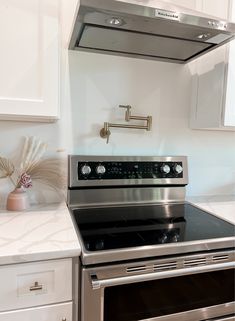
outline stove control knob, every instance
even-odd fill
[[[96,173],[99,175],[101,175],[105,174],[106,170],[104,166],[102,165],[98,165],[96,168]]]
[[[181,174],[183,171],[183,167],[181,165],[177,164],[174,166],[174,172],[177,174]]]
[[[161,167],[161,172],[165,174],[169,174],[171,169],[170,170],[170,166],[166,164]]]
[[[168,235],[165,233],[164,233],[159,237],[158,242],[161,244],[163,244],[168,242]]]
[[[179,234],[176,233],[172,235],[171,238],[171,242],[175,243],[179,241]]]
[[[101,240],[96,241],[95,246],[95,250],[103,250],[105,246],[104,242],[105,241],[101,239]]]
[[[81,169],[81,172],[82,174],[87,176],[88,175],[91,173],[91,167],[88,165],[83,165]]]

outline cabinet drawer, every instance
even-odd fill
[[[5,266],[0,266],[0,311],[4,311],[22,308],[37,306],[47,304],[57,303],[72,300],[72,259],[64,259],[62,260],[57,260],[22,264]]]
[[[72,303],[67,303],[63,304],[59,304],[45,307],[34,308],[30,309],[20,310],[13,311],[0,313],[0,321],[66,321],[72,321]]]

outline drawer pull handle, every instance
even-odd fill
[[[37,282],[35,282],[33,286],[30,287],[30,291],[35,291],[42,290],[43,286],[41,285]]]
[[[66,321],[67,319],[66,318],[62,318],[62,321]]]

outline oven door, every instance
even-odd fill
[[[92,268],[83,268],[82,273],[82,294],[81,301],[82,321],[169,321],[197,321],[201,320],[210,321],[226,321],[235,320],[235,299],[234,287],[235,272],[234,253],[214,255],[219,259],[213,261],[213,255],[207,256],[199,256],[195,255],[190,257],[184,258],[169,259],[107,266]]]
[[[208,321],[234,321],[235,320],[235,316],[233,315],[232,315],[228,317],[222,317],[218,319],[216,318],[205,320]]]

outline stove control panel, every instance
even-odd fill
[[[136,162],[124,161],[112,162],[114,161],[82,161],[78,163],[77,169],[78,173],[78,180],[118,180],[133,179],[137,180],[148,179],[152,179],[183,178],[184,170],[182,161],[157,161],[151,162],[143,161],[145,162],[140,161]]]
[[[68,160],[69,162],[69,173],[68,187],[74,189],[79,188],[97,188],[139,186],[147,187],[148,186],[184,186],[188,184],[188,177],[187,156],[116,156],[70,155]]]

